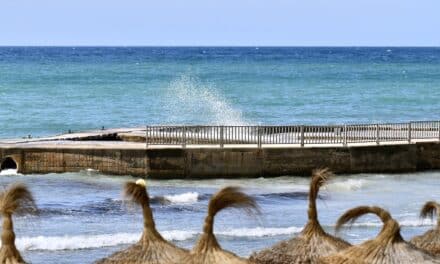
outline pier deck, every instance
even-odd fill
[[[237,127],[233,129],[221,127],[165,127],[125,128],[98,130],[40,138],[0,139],[0,162],[3,170],[14,163],[20,173],[57,173],[78,171],[90,168],[106,173],[120,175],[147,176],[157,178],[180,178],[251,177],[293,175],[308,175],[313,168],[328,167],[337,173],[360,173],[379,172],[390,173],[440,169],[440,132],[436,123],[423,126],[412,125],[393,127],[389,125],[376,126],[370,125],[359,129],[354,133],[345,126],[320,127],[312,129],[281,127]],[[233,134],[237,129],[239,133]]]

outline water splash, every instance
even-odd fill
[[[4,176],[9,175],[7,176],[16,175],[21,175],[19,174],[17,169],[4,169],[6,170],[1,170],[0,172],[0,176]]]
[[[210,84],[203,83],[196,78],[186,75],[184,75],[170,83],[166,98],[165,109],[168,113],[166,122],[172,124],[193,123],[215,125],[246,125],[249,123],[244,120],[242,111],[232,106],[230,102]]]
[[[165,195],[164,198],[168,201],[172,203],[195,203],[198,201],[199,195],[197,192],[187,192],[189,193],[185,193],[173,195]]]

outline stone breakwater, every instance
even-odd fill
[[[309,175],[314,168],[328,167],[336,173],[386,173],[409,172],[440,169],[440,142],[436,139],[428,139],[409,142],[399,142],[351,144],[346,145],[334,144],[304,146],[276,144],[259,147],[251,144],[226,145],[222,148],[216,145],[147,145],[143,142],[141,129],[116,129],[72,134],[36,139],[0,140],[0,155],[1,169],[16,169],[22,174],[41,173],[53,173],[74,172],[87,169],[93,169],[106,174],[121,175],[129,175],[162,179],[177,178],[228,178],[294,175]]]

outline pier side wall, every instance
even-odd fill
[[[146,173],[146,150],[106,149],[45,149],[21,149],[4,149],[0,151],[0,161],[9,156],[17,162],[19,172],[24,174],[41,173],[52,173],[75,172],[87,169],[94,169],[106,174],[123,175],[144,176]]]
[[[177,178],[229,178],[292,175],[309,175],[312,170],[316,168],[328,167],[336,173],[342,174],[349,173],[388,173],[409,172],[440,169],[440,145],[437,141],[413,144],[393,145],[334,147],[318,147],[290,148],[286,147],[270,148],[196,148],[130,149],[106,149],[72,148],[67,149],[55,148],[10,148],[0,149],[0,162],[9,156],[16,162],[20,173],[28,174],[33,173],[51,173],[74,172],[86,169],[94,169],[106,174],[122,175],[145,176],[162,179]]]

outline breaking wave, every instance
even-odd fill
[[[64,236],[46,236],[28,237],[18,238],[16,241],[17,247],[22,250],[45,250],[49,251],[64,250],[73,250],[106,247],[114,246],[122,244],[129,244],[136,243],[140,237],[140,233],[118,233],[114,234],[90,235]],[[176,231],[166,231],[161,233],[167,240],[174,241],[180,241],[188,239],[194,236],[194,232],[174,230]]]
[[[199,194],[196,192],[188,192],[186,193],[179,194],[173,195],[165,195],[163,198],[171,203],[193,203],[197,202],[199,198]]]
[[[46,251],[73,250],[88,249],[95,248],[108,247],[126,244],[132,244],[137,242],[140,239],[141,233],[116,233],[114,234],[91,235],[59,236],[42,236],[17,238],[16,243],[19,250],[24,250],[33,251],[37,250]],[[237,237],[268,237],[273,236],[294,234],[299,232],[303,229],[297,227],[277,228],[271,228],[258,227],[254,228],[242,228],[216,232],[216,234],[220,236]],[[190,239],[195,239],[200,233],[200,231],[169,230],[171,231],[162,231],[161,233],[164,238],[170,241],[182,241]]]
[[[436,224],[433,220],[425,219],[424,220],[418,219],[410,219],[406,220],[397,220],[400,226],[403,227],[417,227],[428,226],[432,226]],[[347,225],[347,227],[351,226],[356,227],[382,227],[384,223],[377,221],[369,221],[365,222],[354,223],[351,225]]]
[[[255,228],[249,228],[233,229],[229,231],[216,232],[216,234],[225,236],[238,237],[266,237],[282,235],[286,235],[293,234],[301,232],[302,228],[297,227],[277,228],[271,228],[257,227]]]
[[[335,191],[353,191],[361,189],[368,185],[368,181],[364,179],[346,179],[348,180],[340,181],[331,181],[327,186],[328,190]]]
[[[176,194],[172,195],[154,196],[151,197],[150,200],[152,204],[192,204],[198,202],[203,196],[196,192],[186,192],[188,193]]]

